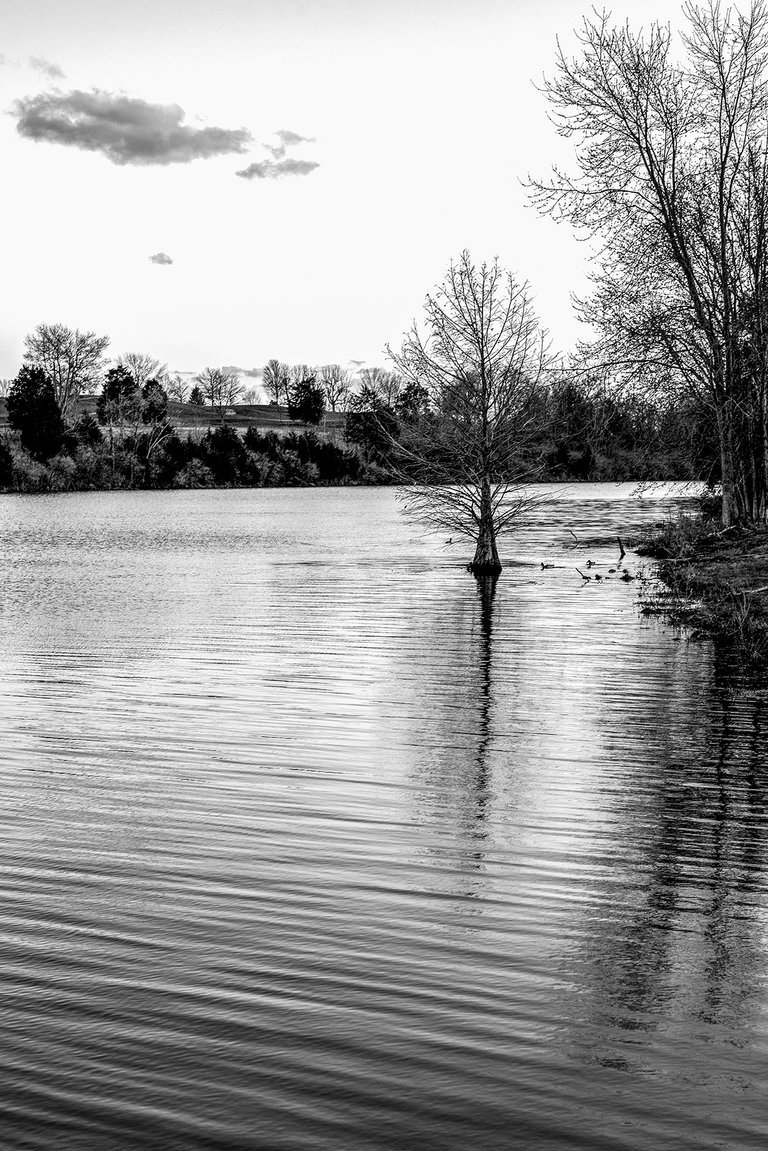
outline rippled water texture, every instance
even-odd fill
[[[768,808],[768,718],[763,694],[737,683],[709,646],[689,644],[636,610],[637,583],[582,583],[574,564],[615,562],[618,547],[584,543],[658,517],[679,502],[659,491],[638,501],[627,486],[550,488],[536,518],[505,546],[510,558],[491,605],[462,567],[466,558],[401,518],[393,491],[355,489],[0,496],[2,771],[0,775],[0,1144],[4,1151],[209,1148],[414,1149],[762,1149],[768,1145]]]

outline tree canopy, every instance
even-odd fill
[[[457,535],[469,537],[476,545],[471,568],[479,575],[501,571],[496,536],[512,527],[529,500],[519,483],[531,477],[530,466],[523,462],[523,449],[533,430],[531,402],[548,363],[547,341],[533,311],[526,286],[496,263],[476,265],[465,250],[435,291],[426,297],[423,331],[414,323],[399,352],[389,352],[398,372],[413,396],[422,396],[420,417],[417,407],[408,438],[401,438],[400,456],[404,476],[409,479],[408,505],[416,515]]]
[[[585,20],[580,35],[580,54],[571,60],[560,51],[555,75],[545,86],[559,133],[576,144],[576,173],[555,170],[550,179],[532,185],[538,206],[601,241],[593,294],[581,303],[581,314],[599,333],[591,355],[630,385],[690,396],[708,410],[719,441],[725,525],[738,520],[765,522],[768,512],[768,183],[768,11],[764,0],[755,0],[745,15],[712,1],[702,6],[689,2],[682,6],[687,25],[678,56],[669,27],[653,24],[646,35],[613,24],[607,14]]]
[[[99,383],[105,362],[105,355],[109,342],[108,336],[98,336],[93,332],[82,332],[62,324],[39,324],[32,333],[26,336],[24,358],[30,365],[41,368],[51,380],[62,417],[66,421],[70,419],[74,404],[81,392],[93,392]]]

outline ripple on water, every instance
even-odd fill
[[[0,1103],[3,1148],[433,1148],[762,1149],[768,1139],[766,932],[766,725],[762,692],[739,686],[708,645],[689,645],[638,614],[633,583],[583,584],[574,568],[589,557],[605,575],[619,557],[614,538],[680,505],[685,493],[654,490],[638,501],[627,484],[548,488],[536,516],[507,545],[513,558],[490,601],[440,539],[401,519],[392,490],[364,489],[85,494],[62,497],[0,497],[3,574],[0,716],[4,738],[0,812],[0,974],[3,986]]]

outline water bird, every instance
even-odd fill
[[[541,568],[542,570],[554,568],[556,564],[552,563],[546,563],[542,562],[541,564]]]
[[[625,582],[630,582],[636,578],[626,570],[624,570],[620,578]]]

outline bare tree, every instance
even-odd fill
[[[105,336],[99,337],[93,332],[81,332],[77,329],[71,329],[62,324],[40,324],[33,332],[25,337],[24,359],[34,366],[42,368],[51,379],[62,416],[66,420],[71,417],[73,405],[81,392],[92,392],[98,386],[105,363],[105,354],[110,339]]]
[[[302,386],[315,383],[317,378],[318,372],[318,368],[305,364],[296,364],[289,367],[289,393]]]
[[[0,381],[0,398],[5,398],[7,397],[14,382],[14,380],[3,378]]]
[[[288,366],[276,359],[270,359],[264,369],[262,377],[268,400],[273,403],[287,406],[288,402],[290,385],[290,372]]]
[[[173,400],[182,403],[186,402],[190,389],[190,385],[179,373],[175,373],[173,376],[169,376],[165,386],[168,397]]]
[[[532,473],[520,457],[533,428],[531,402],[548,363],[546,339],[533,312],[526,287],[495,263],[475,266],[466,250],[456,264],[451,265],[441,285],[425,301],[425,335],[414,324],[398,353],[388,351],[402,379],[427,390],[431,409],[417,420],[399,447],[402,471],[411,481],[405,503],[416,516],[476,543],[471,569],[477,575],[496,575],[501,569],[496,540],[500,533],[511,528],[532,499],[522,484]]]
[[[576,142],[578,175],[555,170],[550,180],[532,185],[538,206],[603,242],[592,296],[581,303],[582,316],[600,332],[593,357],[633,384],[650,382],[661,395],[680,391],[708,409],[719,439],[724,525],[737,521],[765,522],[768,514],[768,11],[764,0],[756,0],[745,15],[711,0],[704,6],[685,3],[687,61],[676,63],[670,29],[654,23],[645,37],[626,26],[612,27],[606,14],[585,21],[580,34],[581,52],[574,60],[559,52],[555,77],[545,85],[559,134]]]
[[[380,403],[394,410],[402,385],[402,381],[398,373],[378,366],[370,368],[363,368],[359,374],[361,393],[371,396],[375,395]]]
[[[324,393],[327,407],[331,411],[344,410],[351,390],[349,373],[338,364],[331,364],[320,367],[319,381]]]
[[[237,375],[220,368],[213,368],[207,367],[196,376],[195,380],[200,387],[207,403],[218,411],[220,420],[223,421],[226,408],[236,403],[242,392],[243,387]]]
[[[167,365],[150,355],[145,353],[130,352],[119,356],[116,361],[117,366],[125,368],[134,380],[136,386],[140,389],[144,387],[148,381],[153,379],[162,382],[166,387],[167,392],[168,372]]]

